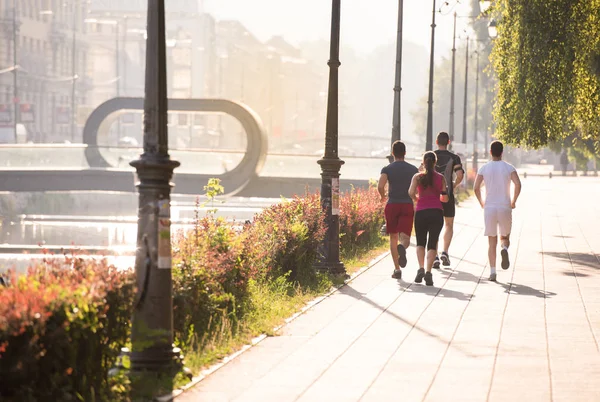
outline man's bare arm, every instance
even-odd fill
[[[384,201],[386,197],[385,190],[386,185],[388,181],[388,179],[387,174],[383,173],[382,173],[379,180],[378,185],[378,191],[381,197],[381,201]]]
[[[516,202],[521,192],[522,185],[519,177],[517,172],[513,171],[511,174],[511,180],[514,184],[514,192],[513,199],[511,204],[512,208],[515,208],[516,204]]]
[[[463,180],[464,178],[464,172],[462,168],[462,165],[458,165],[455,168],[456,177],[453,186],[453,188],[458,188],[458,187]]]
[[[483,176],[478,174],[475,181],[474,186],[474,192],[482,208],[484,207],[484,203],[481,196],[481,186],[483,182]]]

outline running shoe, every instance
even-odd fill
[[[401,244],[400,243],[397,247],[397,249],[399,257],[398,262],[401,268],[407,267],[406,266],[407,264],[406,251],[405,247]]]
[[[417,273],[416,277],[415,278],[415,283],[422,283],[422,281],[425,275],[425,271],[424,268],[420,268]]]
[[[502,249],[501,252],[501,260],[502,258],[501,265],[502,269],[506,270],[507,269],[510,267],[509,257],[507,249]]]
[[[401,279],[402,277],[402,271],[399,269],[395,269],[392,275],[392,278],[397,279]]]
[[[426,286],[433,286],[434,283],[433,282],[432,273],[430,272],[426,272],[424,277],[425,279]]]
[[[440,260],[438,256],[436,256],[435,261],[434,259],[433,265],[432,267],[436,269],[440,269]]]
[[[442,252],[441,255],[441,261],[444,267],[445,266],[450,266],[450,261],[448,253],[444,252]]]
[[[496,282],[497,276],[497,274],[495,273],[491,273],[493,274],[490,274],[489,280],[495,282]]]

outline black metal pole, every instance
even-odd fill
[[[76,118],[76,79],[77,81],[76,72],[76,63],[77,59],[76,55],[77,51],[76,44],[77,36],[76,38],[77,20],[77,4],[75,1],[73,4],[72,29],[72,77],[71,100],[71,142],[75,142]]]
[[[14,127],[14,139],[16,144],[18,141],[17,131],[18,117],[18,108],[20,107],[20,103],[18,91],[18,76],[17,53],[18,30],[17,19],[17,1],[13,0],[13,14],[12,19],[13,41],[13,103],[14,111],[13,109]]]
[[[477,151],[478,143],[478,115],[479,111],[478,107],[479,85],[479,51],[476,51],[477,56],[476,63],[476,78],[475,101],[474,126],[473,152],[473,168],[476,173],[478,169],[478,149]]]
[[[463,116],[462,139],[462,143],[465,144],[465,149],[466,151],[467,137],[467,105],[468,83],[468,74],[469,52],[469,38],[467,37],[466,53],[465,64],[465,76],[464,93],[463,112]]]
[[[319,251],[320,255],[316,268],[320,270],[326,270],[335,275],[346,275],[345,265],[340,261],[339,238],[339,183],[340,169],[344,162],[338,158],[338,73],[340,64],[339,57],[341,0],[332,0],[331,42],[330,47],[328,99],[325,140],[325,154],[318,162],[322,170],[321,205],[326,215],[327,232],[322,246]]]
[[[401,90],[402,62],[403,34],[403,0],[399,0],[398,11],[397,47],[396,52],[396,60],[395,79],[394,92],[393,115],[393,122],[391,143],[401,139]]]
[[[181,362],[180,350],[173,347],[173,319],[170,231],[170,203],[171,179],[175,168],[179,166],[179,162],[170,159],[168,151],[166,49],[164,0],[148,0],[144,119],[143,154],[130,164],[136,169],[139,180],[138,187],[139,197],[136,272],[138,292],[133,310],[131,339],[132,343],[131,366],[132,371],[161,371]]]
[[[456,55],[456,32],[457,14],[455,11],[454,16],[453,34],[452,57],[452,61],[451,84],[451,98],[450,102],[449,123],[449,136],[452,144],[454,140],[455,122],[455,77]]]
[[[433,144],[433,101],[434,67],[434,54],[435,32],[435,27],[436,1],[434,0],[433,1],[432,21],[431,28],[431,41],[430,60],[429,83],[428,108],[427,119],[426,147],[426,151],[432,150]]]
[[[120,32],[119,21],[115,20],[115,27],[116,31],[115,36],[115,60],[116,82],[115,81],[116,88],[116,97],[120,97],[120,83],[121,79],[120,64]],[[120,115],[117,119],[117,126],[118,140],[122,139],[121,138],[121,120]]]

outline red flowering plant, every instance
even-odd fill
[[[366,189],[360,188],[352,188],[350,191],[342,193],[340,199],[340,245],[341,251],[344,256],[351,256],[376,244],[380,240],[379,231],[385,220],[384,213],[384,209],[385,205],[380,201],[380,196],[373,185]]]
[[[308,194],[303,197],[296,197],[290,200],[285,200],[262,211],[245,230],[246,239],[243,256],[245,265],[253,277],[271,278],[289,274],[291,280],[304,280],[314,274],[312,267],[317,257],[318,249],[325,235],[326,228],[318,194]]]
[[[175,336],[184,347],[190,342],[190,335],[201,335],[211,332],[221,324],[221,318],[226,317],[236,323],[243,313],[244,300],[248,294],[247,288],[249,276],[240,262],[240,256],[243,246],[243,236],[238,233],[232,224],[211,214],[205,217],[196,219],[194,230],[178,232],[173,241],[174,323]],[[193,328],[192,334],[189,328]]]
[[[105,261],[69,257],[57,258],[48,259],[29,269],[26,274],[18,276],[13,272],[9,272],[10,286],[0,288],[0,361],[0,398],[8,400],[74,400],[81,397],[85,400],[111,398],[111,386],[108,371],[114,364],[122,346],[128,341],[130,324],[131,307],[134,291],[134,279],[131,271],[119,271]]]

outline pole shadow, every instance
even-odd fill
[[[600,263],[597,256],[595,254],[589,253],[571,252],[573,253],[563,252],[543,252],[542,254],[562,261],[579,265],[592,269],[600,270]]]
[[[352,286],[346,285],[339,289],[339,292],[352,297],[359,301],[362,301],[376,308],[398,320],[412,327],[412,328],[425,335],[438,340],[445,345],[451,342],[449,340],[440,335],[427,330],[397,314],[391,311],[387,308],[378,304],[366,296],[366,294],[356,291]],[[471,357],[477,357],[477,356],[461,347],[457,345],[453,345],[454,347],[465,355]],[[430,292],[431,295],[435,297],[440,288],[422,286],[425,288],[425,292]],[[403,291],[408,291],[415,285],[411,283],[406,286],[401,286],[407,282],[399,280],[400,289]]]

